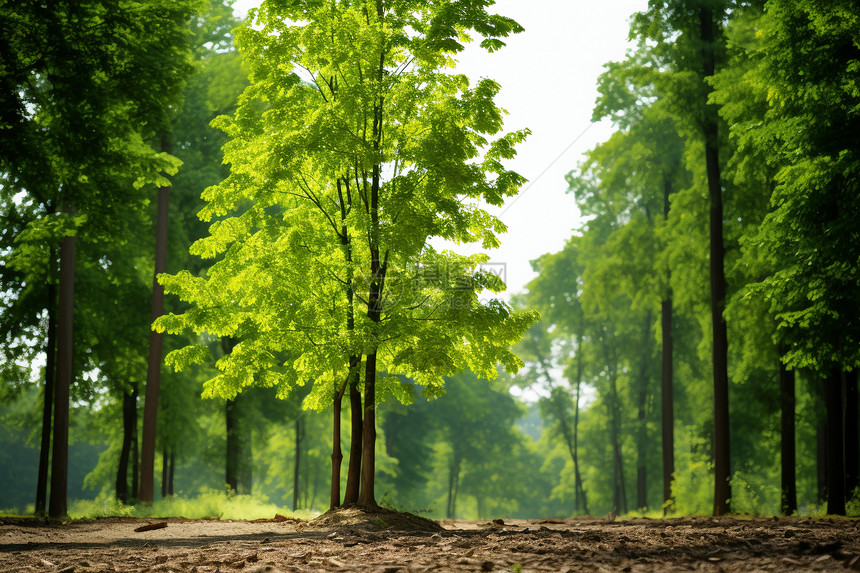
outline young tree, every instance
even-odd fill
[[[729,514],[731,494],[730,479],[728,377],[728,341],[725,317],[726,287],[724,264],[725,248],[723,238],[723,202],[719,155],[719,120],[716,107],[709,100],[710,87],[707,82],[716,72],[723,41],[720,26],[728,4],[725,0],[672,0],[668,2],[649,2],[649,11],[635,15],[632,34],[656,42],[655,53],[675,74],[675,105],[686,110],[687,120],[698,128],[704,143],[704,157],[710,206],[709,223],[710,244],[709,249],[712,328],[712,356],[714,399],[714,425],[713,440],[714,462],[714,516]]]
[[[583,350],[586,322],[580,299],[582,284],[583,265],[579,258],[581,241],[575,237],[570,239],[563,250],[558,253],[544,255],[533,262],[533,268],[540,274],[528,284],[527,302],[539,309],[542,319],[529,330],[521,344],[527,361],[535,361],[538,377],[543,379],[548,386],[549,396],[541,397],[541,411],[550,415],[555,421],[569,453],[574,470],[574,513],[589,514],[589,508],[580,468],[579,441],[579,421],[584,371]],[[554,385],[550,369],[552,365],[550,353],[555,345],[568,352],[573,352],[573,356],[563,356],[561,360],[568,383],[567,389]],[[571,401],[573,405],[572,420],[569,410]]]
[[[492,51],[503,46],[502,38],[521,29],[513,20],[488,13],[485,1],[377,2],[264,2],[256,15],[257,27],[241,29],[237,39],[253,78],[235,115],[218,120],[231,139],[224,150],[232,172],[224,182],[207,190],[202,217],[213,221],[209,236],[192,246],[193,253],[217,259],[204,278],[186,272],[160,278],[166,289],[192,304],[187,312],[158,319],[156,328],[179,333],[187,328],[240,339],[233,351],[216,363],[222,373],[207,383],[206,394],[232,398],[249,385],[278,386],[281,398],[308,382],[314,382],[305,407],[321,408],[339,400],[364,356],[361,506],[375,507],[375,410],[377,401],[391,394],[408,403],[412,388],[392,375],[402,374],[413,378],[429,396],[442,392],[444,377],[466,367],[483,376],[494,376],[497,362],[514,372],[521,364],[509,349],[534,319],[534,313],[516,313],[500,300],[479,301],[479,292],[503,289],[501,281],[477,268],[487,257],[439,253],[427,242],[434,237],[495,247],[502,223],[475,205],[478,199],[496,205],[516,192],[523,179],[502,165],[526,133],[516,132],[489,140],[501,130],[502,114],[492,101],[500,86],[486,79],[471,87],[466,77],[448,71],[469,32],[480,35],[482,46]],[[207,349],[191,346],[167,356],[177,367],[206,359]],[[377,372],[387,373],[378,383]]]

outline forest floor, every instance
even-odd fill
[[[479,572],[670,571],[801,571],[860,570],[860,519],[768,518],[747,519],[688,517],[660,520],[644,519],[622,520],[592,519],[546,520],[443,521],[438,523],[389,512],[367,515],[353,509],[334,516],[327,514],[309,523],[285,518],[262,521],[191,520],[176,518],[150,520],[115,518],[49,524],[34,519],[0,518],[0,572],[39,571],[65,573],[138,572],[262,573],[367,571],[378,573],[469,571]]]

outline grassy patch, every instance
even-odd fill
[[[200,519],[249,520],[273,518],[276,514],[303,519],[311,519],[319,513],[303,510],[293,512],[266,499],[244,495],[234,495],[223,492],[208,491],[192,498],[174,497],[158,500],[149,505],[140,504],[134,505],[124,505],[111,498],[73,501],[70,505],[68,515],[73,519],[87,519],[105,517],[134,517],[143,518],[166,517],[183,517],[191,519]]]

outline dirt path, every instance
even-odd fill
[[[34,520],[0,519],[0,572],[37,571],[71,573],[121,572],[314,572],[371,571],[381,573],[404,573],[416,571],[523,571],[833,571],[860,570],[860,520],[819,520],[796,518],[742,520],[701,518],[683,518],[667,520],[608,521],[604,520],[509,520],[493,522],[444,521],[440,532],[394,531],[382,520],[360,525],[320,525],[287,521],[263,523],[173,519],[163,520],[110,519],[49,525]],[[137,528],[155,522],[167,524],[159,529],[136,532]]]

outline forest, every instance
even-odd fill
[[[527,180],[506,166],[529,130],[505,132],[496,81],[459,75],[453,65],[469,41],[489,52],[504,50],[506,38],[529,31],[493,10],[493,0],[266,0],[243,21],[234,14],[231,0],[18,0],[0,7],[0,515],[88,517],[151,511],[191,517],[235,516],[316,515],[338,506],[387,507],[437,519],[706,515],[860,515],[860,436],[857,371],[860,356],[860,6],[850,0],[652,0],[629,20],[633,48],[600,75],[592,120],[611,120],[614,135],[588,152],[561,183],[584,218],[562,249],[531,262],[537,275],[522,292],[508,293],[486,254],[505,240],[505,224],[490,209],[516,196]],[[484,253],[463,255],[466,244],[478,244]]]

